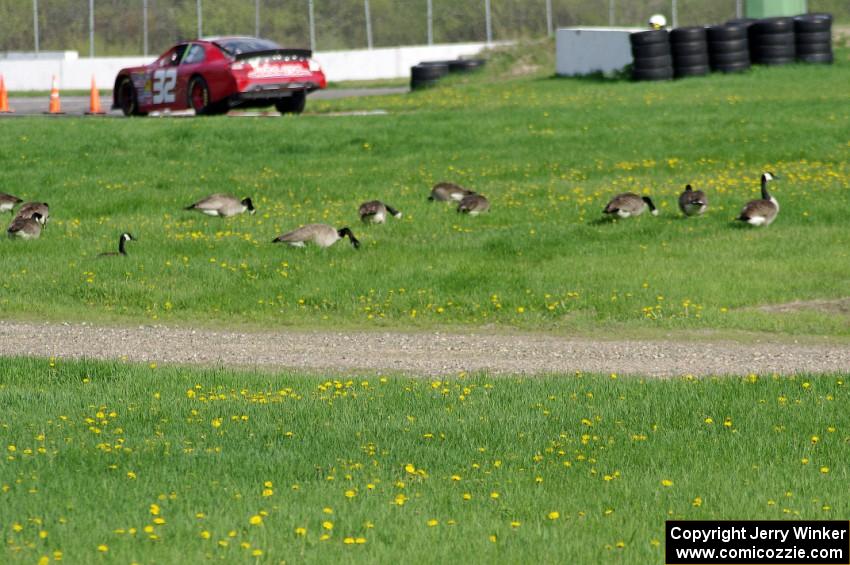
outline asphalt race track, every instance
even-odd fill
[[[330,89],[315,92],[309,95],[307,109],[309,113],[309,100],[341,98],[363,96],[375,96],[395,94],[402,94],[408,91],[408,87],[386,87],[382,88]],[[49,97],[46,93],[43,97],[19,97],[13,96],[9,98],[9,105],[13,113],[0,115],[2,117],[41,115],[47,113],[49,102]],[[80,116],[89,110],[90,101],[88,96],[62,96],[60,92],[61,109],[64,116]],[[112,101],[110,96],[101,96],[101,106],[108,116],[123,117],[121,111],[109,109]],[[244,111],[245,115],[257,115],[256,111]],[[278,115],[273,110],[269,112],[262,112],[263,115]],[[191,111],[174,115],[192,115]],[[243,114],[240,110],[238,114]]]

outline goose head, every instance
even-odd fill
[[[241,202],[242,205],[246,206],[248,211],[252,215],[256,213],[256,210],[254,206],[250,197],[245,197]]]

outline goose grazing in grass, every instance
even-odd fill
[[[97,257],[113,257],[117,256],[122,257],[127,255],[125,248],[126,241],[137,241],[130,233],[126,232],[121,234],[119,241],[118,252],[108,252],[100,253]]]
[[[451,182],[440,182],[433,186],[430,196],[428,198],[429,201],[460,201],[465,197],[476,193]]]
[[[43,226],[45,226],[49,218],[49,205],[45,202],[25,202],[19,209],[16,215],[16,218],[27,219],[31,218],[37,214],[40,216],[39,223]]]
[[[764,172],[761,178],[761,199],[748,202],[744,207],[736,220],[745,222],[751,225],[756,226],[768,225],[772,223],[776,217],[779,211],[779,205],[777,200],[769,194],[767,187],[769,182],[775,178],[773,174],[769,172]]]
[[[459,203],[457,210],[460,213],[465,213],[473,216],[490,210],[490,204],[486,197],[474,193],[464,197]]]
[[[287,233],[279,236],[273,240],[273,243],[284,243],[298,247],[304,247],[307,243],[311,243],[323,248],[329,247],[344,237],[348,237],[352,245],[355,249],[359,248],[360,243],[348,227],[337,229],[332,226],[325,224],[309,224]]]
[[[251,199],[247,197],[241,200],[231,195],[218,193],[209,196],[185,208],[187,210],[195,210],[211,216],[228,217],[244,213],[246,211],[252,214],[256,212]]]
[[[703,191],[694,191],[691,185],[687,184],[684,191],[681,194],[678,201],[680,209],[685,216],[701,215],[706,211],[708,203],[707,197]]]
[[[9,194],[4,193],[0,193],[0,213],[5,212],[13,212],[13,208],[18,204],[22,202],[22,199]]]
[[[31,239],[36,239],[40,237],[42,229],[43,221],[42,216],[37,212],[30,217],[16,217],[7,229],[7,233],[10,238]]]
[[[384,223],[388,213],[399,220],[402,216],[402,213],[390,206],[380,201],[375,200],[364,203],[360,205],[358,212],[361,219],[364,223]]]
[[[604,214],[615,215],[621,218],[625,218],[642,215],[648,208],[654,216],[658,215],[658,211],[650,197],[646,196],[642,197],[634,193],[628,192],[617,195],[610,200],[603,211]]]

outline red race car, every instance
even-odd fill
[[[300,113],[304,110],[307,93],[326,87],[326,78],[318,63],[312,59],[311,50],[283,48],[271,40],[248,37],[221,37],[201,39],[177,44],[149,65],[122,69],[116,77],[113,93],[113,108],[121,109],[125,115],[143,116],[153,111],[194,109],[196,114],[222,114],[233,108],[274,106],[282,113]]]

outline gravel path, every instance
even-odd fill
[[[688,342],[623,340],[609,341],[536,335],[497,335],[481,333],[318,332],[290,331],[248,333],[147,326],[129,327],[101,327],[85,324],[25,323],[0,321],[0,355],[55,356],[65,358],[124,359],[141,362],[260,367],[314,371],[389,371],[420,375],[445,375],[460,371],[523,374],[594,372],[654,376],[748,374],[850,371],[850,345],[808,345],[781,343]]]

